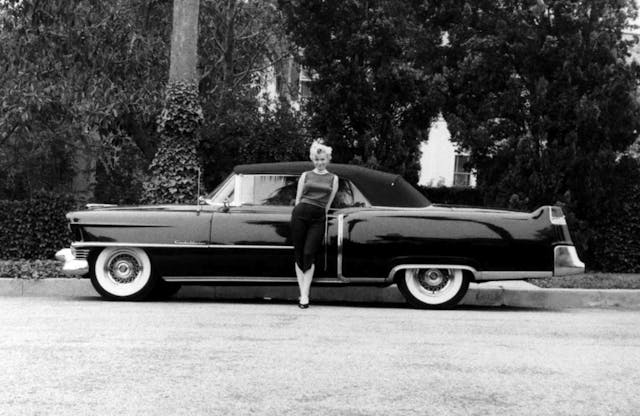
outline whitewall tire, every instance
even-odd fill
[[[107,247],[100,252],[92,263],[90,272],[92,285],[105,298],[111,300],[140,300],[145,298],[153,289],[156,283],[152,269],[151,262],[148,255],[143,249],[135,247]]]
[[[469,279],[461,269],[443,269],[439,268],[427,269],[409,268],[402,271],[396,280],[400,290],[410,305],[419,308],[446,308],[456,305],[464,296],[468,289],[469,283]]]

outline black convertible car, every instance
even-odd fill
[[[316,260],[315,285],[397,285],[412,306],[434,308],[452,306],[462,299],[470,282],[548,277],[584,272],[584,265],[578,257],[561,208],[546,205],[530,213],[434,205],[400,176],[349,165],[331,164],[328,169],[340,177],[339,190],[328,216],[325,250]],[[153,296],[170,296],[183,284],[296,284],[290,230],[290,220],[299,174],[314,167],[310,162],[240,165],[216,190],[193,205],[169,205],[129,207],[90,205],[88,210],[67,213],[74,239],[71,248],[60,250],[56,257],[64,262],[63,271],[71,275],[89,275],[95,288],[103,297],[113,300],[135,300]]]

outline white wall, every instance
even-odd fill
[[[420,148],[422,155],[420,160],[421,168],[419,180],[419,185],[432,186],[445,186],[449,187],[453,185],[456,149],[454,145],[450,140],[451,137],[444,119],[440,118],[432,124],[428,141],[421,144]],[[476,177],[472,175],[470,181],[471,186],[476,186]]]

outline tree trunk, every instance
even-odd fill
[[[199,102],[198,91],[197,58],[199,0],[173,0],[173,19],[169,78],[165,100],[165,104],[159,127],[160,143],[149,169],[150,176],[143,186],[142,201],[146,203],[194,203],[197,199],[198,182],[200,169],[197,153],[197,129],[202,121],[202,109]]]
[[[198,31],[199,0],[173,0],[173,21],[171,43],[169,82],[175,82],[180,81],[190,83],[197,83],[197,53]]]

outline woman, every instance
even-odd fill
[[[294,247],[295,261],[295,269],[300,291],[299,307],[304,309],[309,307],[309,292],[315,269],[314,263],[316,255],[321,249],[325,233],[326,216],[338,189],[338,179],[337,175],[330,173],[326,168],[331,159],[332,148],[324,145],[315,140],[310,149],[310,158],[314,164],[315,168],[302,174],[299,180],[296,195],[295,206],[292,213],[291,224],[292,239]]]

